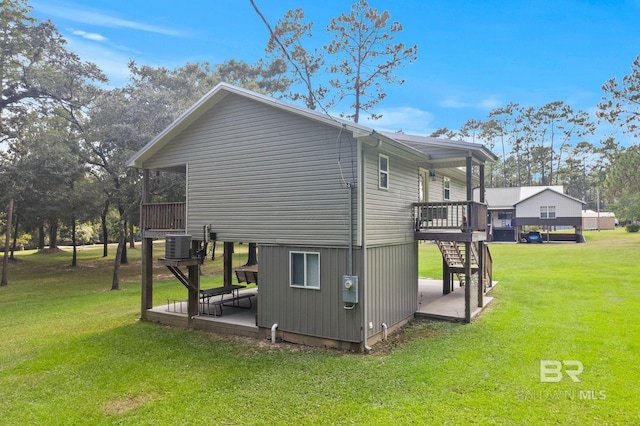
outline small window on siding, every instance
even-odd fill
[[[320,254],[316,252],[290,252],[290,286],[295,287],[320,289]]]
[[[379,189],[389,189],[389,157],[381,154],[379,156]]]
[[[443,199],[446,200],[450,200],[451,196],[451,185],[450,178],[446,177],[443,177]]]
[[[555,212],[556,207],[554,206],[541,206],[540,209],[540,218],[543,219],[555,219],[556,217],[556,210]]]

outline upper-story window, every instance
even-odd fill
[[[444,176],[443,181],[443,199],[446,200],[450,200],[451,198],[451,183],[450,178]]]
[[[389,157],[383,154],[379,154],[379,189],[389,189]]]
[[[554,206],[540,206],[540,218],[543,219],[555,219],[556,217],[556,210],[555,212],[556,207]]]

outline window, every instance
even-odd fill
[[[451,188],[450,178],[446,177],[443,177],[443,190],[444,188],[443,195],[443,199],[446,200],[450,200],[451,194],[450,186]]]
[[[555,219],[556,217],[555,206],[541,206],[540,209],[540,218],[543,219]]]
[[[379,189],[389,189],[389,157],[381,154],[379,156]]]
[[[428,207],[427,212],[427,219],[430,220],[440,220],[447,219],[448,217],[448,209],[447,205],[442,207]]]
[[[499,211],[498,214],[498,219],[507,220],[512,220],[513,218],[513,211]]]
[[[319,263],[320,254],[316,252],[290,252],[290,286],[295,287],[311,288],[320,289],[320,267]]]

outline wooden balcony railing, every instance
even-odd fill
[[[147,230],[151,229],[156,230],[186,230],[186,202],[168,202],[166,203],[148,203],[142,204],[141,213],[141,219],[142,229]]]
[[[435,230],[440,229],[444,230],[459,229],[464,232],[485,231],[487,227],[487,208],[486,204],[472,201],[453,201],[449,202],[413,203],[413,217],[416,231],[423,230]]]

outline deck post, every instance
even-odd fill
[[[472,243],[469,241],[465,241],[465,257],[464,261],[465,275],[465,323],[471,323],[471,248]],[[476,224],[470,222],[472,217],[471,207],[473,194],[472,157],[469,153],[466,158],[466,187],[468,206],[469,204],[467,213],[468,217],[468,225],[475,226]]]
[[[232,278],[232,272],[233,266],[232,261],[234,250],[234,242],[228,242],[224,241],[223,266],[223,284],[225,287],[233,285]]]
[[[484,284],[485,270],[484,247],[484,242],[480,240],[477,244],[478,248],[477,252],[478,254],[478,291],[477,295],[478,297],[477,302],[477,306],[481,308],[484,306]]]
[[[471,256],[471,242],[465,242],[465,306],[465,322],[470,324],[471,320]]]
[[[141,204],[141,221],[142,241],[141,254],[142,258],[141,306],[141,319],[147,320],[147,310],[153,308],[153,239],[145,237],[145,223],[143,223],[142,204],[149,202],[149,169],[144,169],[143,174]]]
[[[452,279],[448,264],[443,254],[443,294],[449,294],[451,291],[451,285]]]
[[[143,320],[147,320],[147,310],[153,308],[153,239],[147,238],[143,236],[142,243],[142,277],[141,300],[141,317]]]
[[[193,328],[195,321],[195,317],[197,317],[199,313],[199,304],[200,282],[200,266],[198,264],[188,266],[188,279],[191,284],[188,288],[188,300],[187,304],[188,318],[188,326]],[[192,250],[195,254],[199,249],[199,241],[192,241]]]

